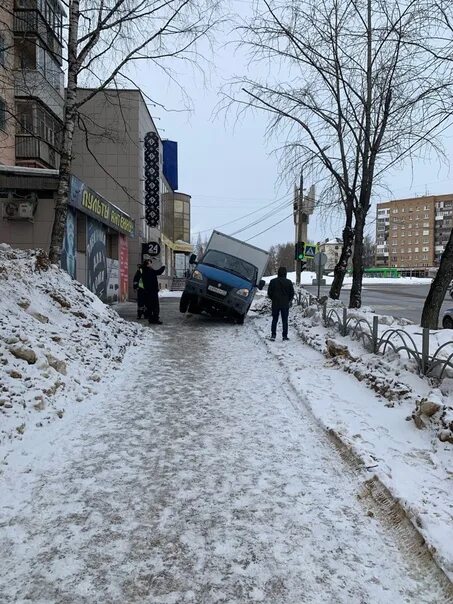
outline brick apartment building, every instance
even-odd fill
[[[437,267],[444,248],[448,240],[452,227],[453,201],[453,194],[416,197],[377,204],[376,237],[376,267],[394,267],[404,269],[428,269]]]

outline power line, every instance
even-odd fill
[[[230,234],[233,236],[243,232],[250,229],[271,217],[274,217],[274,215],[282,210],[286,209],[290,205],[292,205],[292,200],[289,204],[286,200],[285,202],[276,208],[267,213],[259,219],[258,219],[251,223]]]
[[[275,223],[269,227],[262,231],[254,235],[246,240],[246,242],[250,241],[255,238],[264,233],[268,231],[279,224],[292,217],[293,215],[293,213],[292,213],[281,220]]]
[[[192,233],[192,235],[198,235],[204,233],[233,224],[255,214],[268,208],[278,203],[283,199],[288,199],[288,193],[286,195],[279,198],[264,206],[246,214],[237,218],[227,222],[220,225],[215,226],[199,231]]]

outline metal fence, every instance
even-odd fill
[[[355,316],[349,312],[346,307],[338,306],[329,308],[326,303],[320,303],[307,292],[299,291],[296,295],[297,305],[307,308],[315,303],[322,312],[322,319],[325,327],[336,327],[342,336],[348,336],[362,341],[366,348],[376,354],[385,354],[388,350],[392,350],[396,353],[405,355],[415,362],[420,375],[424,375],[442,380],[446,376],[453,377],[453,341],[446,342],[437,348],[432,355],[430,351],[430,339],[432,335],[429,328],[421,328],[422,343],[420,349],[411,334],[401,328],[390,326],[379,335],[380,324],[378,316],[373,316],[371,322],[364,318]]]

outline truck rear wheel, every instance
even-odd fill
[[[181,313],[186,313],[188,309],[191,299],[190,295],[185,292],[183,292],[181,296],[180,301],[179,309]]]

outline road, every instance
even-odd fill
[[[150,327],[145,343],[130,351],[123,377],[112,381],[105,395],[69,426],[63,422],[51,436],[52,450],[22,451],[23,473],[4,477],[7,489],[0,522],[0,591],[2,604],[29,602],[52,604],[256,604],[345,604],[432,603],[447,602],[416,553],[404,550],[397,530],[359,498],[365,478],[340,454],[288,383],[288,375],[249,319],[243,327],[203,317],[180,316],[175,299],[162,300],[163,325]],[[136,309],[132,305],[124,307],[124,315],[133,317]]]
[[[429,285],[401,285],[395,284],[383,285],[375,284],[370,285],[366,284],[363,290],[363,305],[373,307],[377,313],[406,318],[419,325],[422,310],[425,299],[429,289]],[[442,311],[453,307],[453,301],[447,293],[447,297],[442,307]],[[349,300],[350,289],[344,289],[341,295],[341,299],[347,304]],[[317,286],[304,286],[309,291],[315,295],[317,294]],[[329,287],[321,287],[321,295],[328,295]]]

